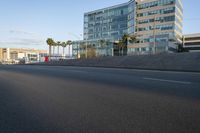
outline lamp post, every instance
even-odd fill
[[[156,54],[156,16],[154,16],[154,26],[153,33],[154,43],[154,47],[153,45],[154,49],[154,54]]]

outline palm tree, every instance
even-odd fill
[[[55,41],[52,46],[53,46],[53,56],[55,56],[55,48],[57,45],[57,43]]]
[[[123,50],[125,46],[125,45],[122,39],[120,40],[119,40],[117,44],[118,46],[119,52],[119,56],[122,56],[123,54]]]
[[[129,38],[129,42],[132,43],[136,43],[137,42],[137,38],[136,35],[130,35]]]
[[[65,54],[64,50],[67,45],[65,42],[62,42],[61,45],[63,48],[63,57]]]
[[[69,47],[69,58],[71,54],[71,51],[70,53],[71,47],[70,46],[72,45],[72,41],[70,39],[69,41],[68,39],[67,44]]]
[[[52,50],[51,49],[52,47],[55,43],[53,39],[52,38],[48,38],[46,41],[49,46],[49,60],[51,60],[51,52]]]
[[[122,56],[124,55],[124,48],[127,48],[129,37],[129,35],[128,34],[124,34],[120,40],[119,40],[117,44],[118,46],[119,51],[119,55]]]
[[[128,34],[124,34],[122,37],[122,44],[123,42],[122,47],[122,57],[124,54],[124,49],[126,49],[126,51],[125,55],[127,55],[127,47],[130,37]]]
[[[122,36],[122,39],[120,39],[118,44],[119,50],[120,52],[121,50],[121,55],[127,55],[127,48],[129,41],[131,43],[135,43],[137,40],[135,35],[131,35],[125,34]],[[126,53],[124,53],[124,49],[126,49]]]
[[[129,36],[129,41],[127,41],[131,44],[135,44],[140,42],[139,41],[137,38],[137,35],[135,34]]]
[[[57,43],[57,51],[58,57],[60,53],[59,50],[60,45],[61,47],[61,42],[59,41],[57,41],[56,45]]]

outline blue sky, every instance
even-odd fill
[[[46,49],[47,47],[45,41],[47,37],[51,37],[57,40],[66,41],[69,39],[76,40],[80,38],[83,31],[83,16],[84,12],[87,12],[92,10],[126,2],[129,0],[1,0],[0,3],[0,47],[18,47],[42,49]],[[200,10],[200,0],[182,0],[184,7],[184,33],[200,33],[200,18],[199,14]]]

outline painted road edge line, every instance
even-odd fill
[[[191,84],[191,82],[180,81],[174,80],[158,79],[156,78],[144,78],[142,79],[155,81],[168,82],[173,83],[186,84]]]

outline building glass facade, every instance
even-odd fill
[[[135,4],[136,5],[135,1],[130,1],[128,4],[128,22],[127,33],[131,35],[134,34],[135,34],[135,29],[136,23],[135,18],[136,20],[136,13],[135,6],[136,8]]]
[[[85,58],[86,56],[86,51],[87,53],[89,58],[93,57],[108,56],[114,56],[114,54],[113,43],[109,41],[105,40],[81,40],[79,41],[73,41],[72,45],[73,53],[72,52],[73,57],[80,58]],[[93,54],[94,55],[90,55],[92,50]]]
[[[84,14],[84,40],[98,40],[102,39],[109,40],[113,40],[113,41],[121,39],[122,36],[126,33],[127,33],[128,15],[129,13],[128,8],[129,4],[128,3],[124,3],[119,5],[102,9],[87,13]]]

